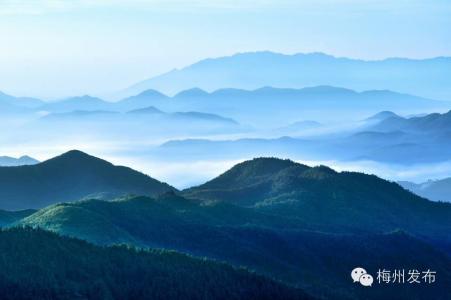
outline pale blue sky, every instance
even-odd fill
[[[0,4],[0,90],[10,94],[53,98],[81,94],[107,94],[174,68],[179,68],[204,58],[230,55],[239,52],[265,50],[285,53],[308,52],[323,52],[335,55],[367,59],[378,59],[395,56],[417,58],[440,56],[451,56],[451,0],[410,1],[374,0],[322,0],[296,1],[284,0],[196,1],[152,0],[148,1],[90,0],[36,0],[32,1],[2,0]]]

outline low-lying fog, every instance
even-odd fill
[[[78,149],[111,162],[117,165],[124,165],[140,171],[162,181],[166,182],[180,189],[188,187],[202,183],[220,174],[240,162],[260,155],[252,155],[248,153],[232,155],[224,158],[203,156],[203,148],[198,149],[200,155],[183,157],[164,153],[164,151],[155,151],[165,139],[154,138],[139,142],[135,141],[123,142],[101,140],[88,132],[84,135],[70,136],[59,139],[43,139],[39,140],[16,138],[6,143],[2,140],[1,154],[17,157],[24,155],[29,155],[41,161],[54,157],[72,149]],[[383,178],[395,181],[402,180],[421,182],[431,179],[437,179],[449,177],[451,173],[451,160],[427,163],[421,163],[399,164],[391,162],[380,162],[368,160],[339,160],[329,159],[321,160],[303,159],[297,155],[288,155],[271,152],[266,156],[277,156],[281,158],[289,158],[301,163],[311,166],[320,165],[326,165],[338,171],[354,171],[377,175]]]
[[[78,149],[116,164],[128,166],[179,188],[183,188],[202,183],[220,174],[239,162],[256,157],[271,156],[290,159],[312,166],[322,164],[340,171],[345,170],[369,173],[394,181],[403,180],[418,182],[451,176],[451,113],[446,113],[451,107],[451,103],[441,102],[388,92],[356,93],[339,89],[322,87],[307,91],[299,90],[282,91],[271,89],[264,89],[256,91],[231,91],[206,95],[207,99],[192,98],[192,93],[185,99],[153,99],[134,97],[115,103],[109,103],[86,96],[53,103],[40,103],[38,108],[7,106],[0,113],[3,129],[0,133],[0,154],[15,157],[27,155],[42,161],[73,149]],[[288,93],[295,93],[284,104],[284,110],[276,110],[281,104],[273,94],[282,93],[286,98]],[[391,111],[379,111],[382,104],[392,106],[397,114]],[[341,109],[329,108],[329,104],[338,105],[343,102]],[[266,105],[259,105],[259,97],[263,97]],[[431,110],[438,113],[428,115]],[[433,110],[438,104],[441,109]]]

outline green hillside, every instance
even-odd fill
[[[153,196],[175,189],[167,184],[158,181],[148,176],[126,167],[118,166],[79,151],[71,151],[36,165],[13,167],[0,167],[0,208],[10,210],[41,208],[55,203],[67,201],[74,201],[92,194],[107,193],[116,195],[129,194],[149,195]]]
[[[58,204],[39,211],[16,224],[37,227],[54,231],[64,235],[75,236],[103,245],[119,243],[128,243],[142,247],[173,249],[199,256],[204,256],[225,261],[238,266],[245,266],[258,272],[298,286],[315,296],[340,299],[360,297],[375,299],[387,292],[365,294],[349,280],[348,273],[356,265],[363,264],[376,273],[378,267],[407,268],[413,266],[435,268],[441,275],[441,283],[427,289],[403,289],[399,291],[416,299],[429,293],[441,297],[446,290],[443,285],[451,282],[451,262],[448,256],[432,245],[405,233],[365,234],[350,231],[345,234],[320,232],[294,218],[267,214],[253,208],[245,208],[223,203],[216,203],[206,205],[169,193],[157,199],[138,197],[109,202],[93,200],[67,204]],[[323,275],[328,273],[327,280]]]
[[[375,176],[352,172],[337,172],[325,166],[309,167],[289,161],[272,158],[258,158],[237,165],[218,177],[202,185],[183,191],[183,195],[189,198],[202,200],[207,203],[213,201],[229,203],[254,209],[263,213],[299,219],[313,227],[325,231],[348,233],[381,233],[398,229],[404,230],[426,238],[431,238],[448,243],[451,251],[451,204],[433,202],[415,195],[395,183],[386,181]],[[271,170],[266,172],[259,172],[260,169]]]
[[[79,240],[61,237],[41,230],[21,229],[15,229],[0,232],[0,291],[2,299],[311,299],[301,291],[251,273],[243,269],[235,269],[228,265],[203,259],[196,259],[176,252],[160,250],[139,251],[125,247],[98,247]]]
[[[222,227],[257,226],[280,229],[309,228],[305,224],[294,219],[284,218],[224,203],[217,203],[209,205],[201,205],[197,202],[183,198],[169,191],[156,199],[141,196],[137,197],[130,196],[114,201],[88,200],[71,203],[56,204],[40,210],[14,224],[44,228],[64,234],[84,238],[99,244],[106,244],[122,242],[129,242],[141,245],[150,245],[156,247],[165,247],[169,244],[178,243],[182,246],[189,244],[190,234],[196,234],[200,237],[209,231],[214,232],[220,231]],[[180,242],[181,236],[185,236],[186,241]],[[187,233],[188,227],[194,231]]]
[[[154,198],[142,196],[127,196],[114,201],[90,200],[52,205],[9,225],[38,227],[56,232],[62,235],[77,237],[101,245],[125,243],[141,247],[172,249],[193,255],[225,261],[236,266],[244,266],[257,272],[297,286],[315,296],[326,299],[379,299],[389,296],[398,299],[422,299],[429,297],[446,300],[451,282],[451,212],[449,204],[432,202],[408,192],[397,184],[383,180],[375,176],[358,173],[338,172],[324,166],[311,168],[291,161],[272,158],[260,158],[242,163],[204,185],[180,192],[171,191]],[[433,269],[440,275],[440,280],[432,286],[407,287],[380,286],[376,289],[363,289],[348,279],[350,270],[362,264],[375,275],[378,268],[406,269],[412,268]]]

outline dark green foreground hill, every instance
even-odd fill
[[[137,197],[114,201],[91,200],[66,204],[57,204],[39,211],[15,224],[43,228],[65,235],[78,237],[102,245],[125,243],[145,247],[172,249],[198,256],[203,256],[224,261],[237,266],[243,266],[287,283],[298,285],[301,289],[318,298],[331,299],[378,299],[390,295],[398,299],[424,299],[428,295],[435,299],[445,299],[449,292],[446,287],[451,285],[451,258],[436,247],[404,232],[398,231],[380,234],[355,232],[351,230],[345,234],[321,232],[310,226],[290,217],[283,217],[261,212],[252,208],[244,208],[225,203],[214,203],[206,205],[172,194],[167,194],[155,199]],[[349,276],[351,269],[363,265],[374,275],[378,268],[396,269],[409,268],[433,269],[441,280],[431,286],[424,285],[413,288],[408,285],[397,287],[392,291],[389,286],[383,286],[369,290],[352,283]]]
[[[235,269],[228,265],[203,259],[197,259],[171,251],[141,251],[123,247],[99,247],[80,240],[62,237],[46,231],[25,228],[0,231],[0,291],[1,299],[312,299],[301,291],[251,273],[242,269]]]
[[[160,182],[146,175],[129,168],[121,166],[116,166],[108,162],[79,151],[74,150],[35,165],[12,167],[0,167],[0,209],[14,210],[36,208],[41,208],[58,202],[73,201],[95,194],[117,195],[128,194],[134,194],[154,196],[175,189],[165,183]]]

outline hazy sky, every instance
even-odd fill
[[[395,0],[325,0],[293,1],[287,0],[237,1],[189,0],[185,1],[159,0],[142,1],[96,0],[32,0],[0,0],[0,90],[11,94],[54,98],[80,94],[100,94],[112,92],[174,68],[179,68],[204,58],[228,55],[238,52],[265,50],[287,53],[320,51],[339,56],[374,59],[396,56],[419,58],[438,56],[451,56],[451,0],[408,1]]]

